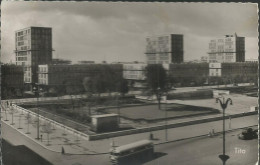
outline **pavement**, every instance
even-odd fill
[[[225,98],[231,98],[233,103],[233,105],[228,105],[227,110],[226,108],[226,113],[229,114],[241,113],[249,111],[251,106],[258,106],[258,98],[256,97],[251,97],[240,94],[228,94],[230,95],[225,95]],[[210,108],[221,109],[219,103],[216,103],[216,99],[214,98],[209,98],[211,99],[193,100],[167,100],[167,103],[173,103],[189,105],[196,106],[208,107]]]
[[[225,85],[216,85],[206,86],[188,87],[180,87],[176,88],[168,93],[177,93],[182,92],[195,91],[199,89],[210,89],[215,88],[230,87],[234,87],[234,85],[232,84],[229,84]],[[87,98],[87,96],[83,94],[79,94],[81,95],[67,95],[56,97],[39,97],[38,99],[39,101],[56,100],[69,99],[74,98],[72,99],[83,98]],[[15,103],[32,102],[36,102],[37,100],[37,98],[26,98],[22,99],[14,99],[11,101]],[[119,94],[116,92],[112,92],[110,93],[101,93],[100,96],[110,96],[108,95],[114,96]],[[128,95],[138,95],[142,93],[142,91],[138,90],[140,91],[129,91]],[[242,84],[238,84],[238,86],[251,86],[250,83],[240,83]]]
[[[217,165],[222,164],[217,156],[222,152],[222,135],[217,135],[213,137],[207,136],[167,143],[159,145],[155,145],[155,158],[146,163],[153,165],[164,164],[171,164],[202,165],[207,165],[212,164]],[[52,163],[54,165],[100,165],[109,164],[109,154],[95,155],[71,155],[51,152],[40,146],[24,136],[20,136],[20,133],[3,123],[2,125],[2,129],[5,133],[3,137],[4,139],[8,138],[8,140],[18,145],[25,145],[32,149],[41,156]],[[249,161],[254,162],[257,160],[257,139],[244,141],[240,140],[238,142],[237,134],[241,133],[241,130],[237,130],[230,132],[226,133],[226,152],[232,157],[228,160],[227,165],[255,165]],[[245,145],[249,145],[250,148],[245,148],[250,150],[248,155],[247,149],[245,155],[238,154],[234,155],[234,147],[241,147],[243,150]]]
[[[40,135],[42,135],[42,140],[35,139],[37,136],[37,116],[31,113],[30,115],[31,117],[29,124],[26,116],[28,116],[28,112],[18,108],[14,108],[13,107],[14,111],[10,111],[10,108],[6,107],[2,107],[1,115],[2,117],[2,122],[22,135],[26,137],[35,143],[41,146],[47,150],[54,152],[61,152],[62,146],[67,154],[81,154],[92,155],[105,153],[109,152],[112,142],[117,146],[130,143],[139,140],[144,139],[148,139],[150,134],[149,132],[117,137],[94,141],[87,141],[87,134],[81,134],[75,130],[66,127],[48,119],[44,118],[40,116]],[[154,131],[152,132],[154,136],[154,144],[159,143],[191,137],[208,134],[213,128],[216,133],[222,131],[222,121],[216,121],[207,123],[192,125],[164,130]],[[258,115],[250,115],[252,116],[247,116],[230,120],[226,120],[226,129],[233,129],[250,126],[258,124]],[[7,130],[3,130],[2,132],[4,135]],[[12,113],[9,112],[13,112],[13,123],[12,120]],[[8,121],[5,121],[7,117]],[[50,131],[46,132],[46,129]],[[49,141],[47,140],[49,135]]]
[[[31,118],[28,120],[27,115],[28,117],[29,112],[15,107],[13,111],[5,104],[1,104],[2,112],[1,110],[2,122],[4,123],[21,134],[47,150],[60,153],[62,146],[67,154],[88,154],[93,155],[98,154],[107,153],[111,147],[112,142],[113,143],[118,146],[140,140],[149,138],[150,132],[136,134],[94,141],[88,141],[88,135],[80,132],[49,119],[40,116],[40,134],[43,138],[39,140],[35,139],[37,136],[37,114],[30,113]],[[222,121],[216,121],[200,124],[192,125],[164,130],[154,131],[152,132],[155,138],[154,143],[160,143],[207,134],[213,129],[217,132],[222,130]],[[233,114],[247,112],[249,111],[251,106],[257,106],[258,98],[246,96],[238,94],[232,94],[225,97],[230,97],[233,101],[233,105],[229,105],[226,110],[226,114]],[[226,119],[227,129],[235,129],[259,124],[258,121],[257,115],[253,115],[232,119]],[[196,100],[173,100],[161,101],[168,104],[174,103],[215,108],[221,109],[219,103],[216,103],[215,98],[210,99]],[[162,124],[171,124],[194,120],[203,119],[210,117],[217,117],[223,114],[215,114],[217,115],[200,116],[189,118],[184,118],[158,122],[150,124],[146,123],[142,123],[141,127],[147,127]],[[27,99],[12,100],[12,103],[16,103],[37,101],[36,97]],[[195,90],[202,87],[190,87],[192,88],[178,88],[177,90],[187,91],[188,90]],[[58,98],[39,98],[43,100],[54,100]],[[70,98],[70,96],[63,96],[62,99]],[[73,98],[79,98],[84,96],[78,95]],[[211,88],[215,86],[211,86],[209,87],[203,87],[204,88]],[[12,115],[13,117],[13,123],[12,120]],[[8,121],[4,120],[8,119]]]
[[[172,143],[168,143],[160,145],[155,146],[155,155],[160,155],[155,158],[144,163],[146,165],[157,165],[161,164],[166,165],[170,165],[174,164],[179,165],[218,165],[222,164],[222,163],[218,156],[223,153],[222,146],[223,142],[222,135],[218,135],[210,138],[206,137],[201,137],[179,141]],[[226,141],[226,145],[225,150],[226,154],[230,156],[225,165],[253,165],[257,162],[258,156],[258,149],[257,145],[258,141],[257,139],[247,140],[242,140],[238,139],[237,135],[241,133],[241,130],[237,130],[225,133]],[[257,130],[257,126],[253,128]]]

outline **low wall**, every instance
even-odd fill
[[[213,96],[215,97],[220,96],[224,94],[228,95],[231,93],[227,90],[213,90]]]
[[[179,99],[186,99],[197,98],[195,99],[202,98],[212,98],[213,96],[213,91],[211,90],[199,90],[195,91],[185,92],[178,93],[174,93],[168,94],[167,98],[168,100]]]
[[[166,125],[161,125],[150,127],[141,128],[115,132],[106,133],[93,135],[89,135],[89,141],[94,140],[98,140],[108,138],[133,134],[135,134],[147,132],[161,130],[166,128],[173,128],[185,126],[190,125],[198,124],[215,121],[220,120],[224,119],[223,118],[222,116],[217,116],[219,117],[211,117],[209,118],[196,120],[183,122],[179,123],[170,124]],[[257,112],[246,112],[244,113],[234,114],[226,116],[225,115],[225,119],[229,119],[230,118],[228,117],[235,118],[252,115],[257,114]]]

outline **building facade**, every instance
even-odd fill
[[[38,84],[47,90],[50,88],[55,87],[64,88],[67,86],[72,86],[76,88],[83,88],[83,82],[84,78],[88,77],[92,78],[93,77],[104,70],[104,69],[108,68],[110,69],[117,74],[122,77],[123,72],[122,74],[123,69],[121,64],[86,64],[62,65],[64,64],[58,65],[51,65],[45,64],[47,65],[39,65],[38,78]]]
[[[43,27],[27,27],[29,28],[22,29],[15,32],[15,45],[16,65],[18,65],[23,66],[24,70],[24,83],[28,84],[32,84],[37,83],[38,77],[37,73],[38,65],[43,64],[47,64],[51,63],[52,59],[52,30],[51,28]]]
[[[216,39],[212,39],[209,44],[208,57],[209,64],[210,63],[222,63],[229,62],[227,63],[234,62],[245,62],[245,38],[243,37],[239,37],[235,34],[236,35],[227,35],[221,38]]]
[[[229,83],[238,83],[242,82],[251,83],[257,83],[258,81],[258,72],[259,74],[258,66],[258,62],[239,62],[235,63],[223,63],[221,64],[222,74],[222,78],[226,79]]]
[[[133,63],[131,64],[123,64],[123,78],[129,80],[145,80],[145,71],[144,73],[145,67],[148,65],[146,64],[139,64]]]
[[[222,71],[222,63],[209,63],[209,76],[212,77],[221,77],[222,73],[221,75]]]
[[[184,61],[183,40],[183,35],[179,34],[169,34],[171,35],[158,36],[154,36],[146,38],[146,52],[145,52],[148,64],[164,64],[177,63],[181,63]]]
[[[209,73],[209,67],[208,63],[184,63],[180,64],[170,64],[169,67],[169,76],[171,80],[172,81],[178,86],[192,86],[198,84],[203,84],[207,80]]]
[[[208,56],[202,56],[200,60],[201,63],[208,63]]]
[[[1,65],[1,93],[2,99],[8,99],[8,97],[19,96],[21,96],[23,92],[24,78],[23,66],[9,65]]]

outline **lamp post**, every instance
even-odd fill
[[[11,117],[12,115],[12,120],[11,125],[12,125],[16,124],[13,122],[14,110],[14,108],[12,103],[11,101],[9,108],[10,106]]]
[[[166,89],[166,91],[163,92],[159,86],[157,89],[157,95],[159,103],[158,107],[159,105],[159,111],[161,108],[160,104],[161,98],[162,96],[164,92],[165,92],[166,96],[166,102],[164,110],[165,112],[165,141],[168,141],[168,137],[167,122],[167,97],[168,93]]]
[[[224,165],[225,165],[226,162],[229,158],[229,156],[225,154],[225,109],[226,109],[229,102],[230,102],[230,105],[232,105],[232,100],[229,98],[225,99],[223,96],[219,98],[216,98],[216,103],[220,103],[221,107],[223,111],[223,154],[218,156],[220,157],[219,158],[222,160],[223,164]]]
[[[7,102],[4,102],[7,104],[1,104],[2,108],[3,110],[4,108],[6,119],[3,121],[9,121],[7,117],[7,107],[8,109],[7,105],[8,107]]]
[[[167,109],[168,111],[167,107],[168,109],[167,104],[167,97],[168,93],[166,91],[166,95],[165,102],[166,100],[165,104],[166,102],[165,107],[165,140],[168,141],[168,136],[167,123],[168,125],[167,120]]]
[[[158,105],[159,111],[161,109],[160,104],[162,93],[162,92],[160,87],[157,88],[157,93]]]
[[[119,99],[119,92],[117,92],[117,108],[118,120],[118,124],[120,124],[120,112]]]
[[[39,114],[39,95],[40,91],[41,91],[43,90],[38,88],[40,87],[37,85],[37,87],[33,87],[33,91],[37,97],[37,135],[36,139],[39,140],[40,139],[39,134],[40,125]]]

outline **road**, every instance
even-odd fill
[[[188,165],[220,165],[222,164],[218,156],[218,155],[222,153],[222,134],[214,137],[205,137],[197,138],[175,142],[167,143],[155,146],[155,157],[154,159],[144,163],[146,165],[157,165],[159,164],[170,165],[174,164],[175,165],[183,164]],[[226,134],[226,152],[231,158],[227,161],[227,165],[253,165],[257,160],[257,139],[244,141],[238,139],[237,136],[242,130],[238,130]],[[64,155],[46,150],[39,146],[38,147],[34,147],[36,152],[43,157],[55,165],[72,165],[78,163],[77,165],[105,165],[109,164],[109,155],[97,155],[93,156],[89,155]],[[9,131],[4,134],[4,138],[8,136],[12,136],[10,140],[17,145],[24,144],[30,148],[36,144],[29,139],[24,136],[17,136],[20,134],[18,132],[10,128]],[[245,154],[235,153],[235,147],[247,150],[246,151]],[[8,125],[2,124],[3,129],[8,129]]]
[[[149,162],[145,163],[145,165],[158,165],[162,164],[167,165],[185,165],[221,165],[222,163],[218,156],[218,155],[222,154],[222,135],[211,138],[207,137],[192,139],[193,140],[187,140],[179,142],[169,143],[161,145],[155,147],[155,151],[165,156],[163,156]],[[226,154],[230,156],[230,158],[225,165],[253,165],[257,162],[258,156],[257,139],[249,140],[240,140],[236,137],[242,130],[239,130],[226,134]],[[240,151],[245,150],[245,153]]]

